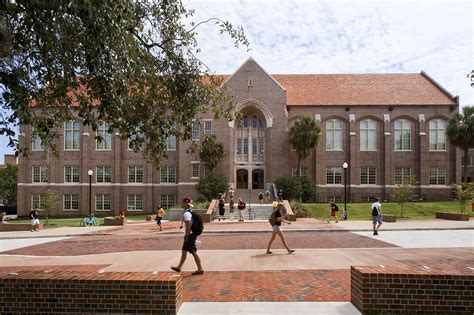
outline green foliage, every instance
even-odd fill
[[[51,211],[57,210],[60,206],[61,201],[59,193],[55,190],[48,190],[44,195],[44,203],[42,200],[42,207],[46,214],[46,225],[49,226],[49,215]]]
[[[223,175],[218,173],[211,172],[205,177],[200,179],[196,187],[197,191],[205,197],[207,201],[210,201],[217,198],[218,193],[224,193],[229,186],[227,178]]]
[[[299,177],[302,187],[302,197],[301,195],[302,202],[313,202],[315,201],[316,193],[316,186],[309,178],[305,177]]]
[[[451,186],[454,194],[455,194],[456,198],[459,202],[460,210],[461,213],[465,213],[466,204],[469,199],[469,201],[473,198],[474,194],[474,184],[472,183],[464,183],[460,185],[456,184],[452,184]]]
[[[303,202],[307,202],[314,201],[315,197],[316,189],[315,184],[309,179],[304,177],[288,176],[281,176],[274,182],[278,189],[282,188],[283,193],[283,197],[288,200],[300,200],[300,197]]]
[[[211,171],[215,168],[222,159],[224,155],[224,147],[222,143],[218,142],[216,136],[213,134],[207,134],[202,137],[200,141],[193,141],[189,150],[193,154],[207,165]]]
[[[137,151],[144,144],[143,156],[158,165],[166,153],[166,138],[173,135],[184,141],[191,139],[191,122],[210,110],[216,117],[232,118],[233,99],[225,89],[220,88],[223,78],[215,75],[195,56],[200,51],[197,39],[197,27],[204,23],[214,23],[221,33],[227,33],[234,41],[235,46],[249,44],[241,28],[234,28],[229,22],[214,18],[197,23],[193,19],[193,10],[186,9],[180,1],[134,1],[130,0],[78,1],[63,0],[53,1],[36,0],[24,1],[5,0],[0,2],[0,87],[2,98],[0,134],[9,137],[9,146],[26,153],[26,148],[19,148],[14,129],[20,124],[30,124],[34,129],[34,134],[40,138],[48,151],[55,152],[58,138],[57,131],[64,121],[73,120],[77,115],[84,125],[89,125],[96,131],[98,121],[107,121],[110,131],[114,130],[126,138],[132,138],[131,147]]]
[[[466,106],[462,108],[462,113],[457,113],[449,120],[447,128],[447,135],[449,142],[453,145],[458,147],[463,150],[464,154],[463,159],[463,179],[466,180],[468,164],[469,155],[468,154],[468,150],[474,148],[474,106]]]
[[[407,178],[404,178],[404,183],[395,184],[397,185],[393,191],[393,197],[396,202],[400,205],[400,217],[403,218],[404,216],[404,205],[410,201],[412,197],[414,188],[415,188],[414,185],[416,185],[415,178],[414,176],[411,176]]]
[[[18,173],[18,166],[13,164],[8,164],[6,168],[0,170],[0,198],[7,200],[9,204],[16,204],[17,193]]]
[[[299,174],[301,161],[310,155],[312,149],[318,144],[320,136],[320,128],[317,123],[313,118],[306,116],[300,117],[295,120],[292,125],[289,132],[289,139],[290,143],[295,150],[298,157],[297,167]]]
[[[297,218],[307,218],[311,217],[311,213],[309,209],[301,203],[292,201],[294,202],[289,203],[293,211]]]

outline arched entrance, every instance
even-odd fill
[[[237,189],[248,189],[248,171],[244,169],[238,169],[236,173],[237,182],[236,183]]]
[[[261,169],[257,169],[252,171],[252,189],[263,189],[264,187],[264,171]]]

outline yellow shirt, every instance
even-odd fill
[[[162,208],[160,208],[157,212],[157,216],[162,218],[163,217],[167,214],[166,213],[164,209]]]

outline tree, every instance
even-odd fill
[[[57,129],[66,121],[79,117],[83,124],[97,130],[98,121],[108,122],[109,131],[116,130],[123,139],[130,138],[133,150],[139,150],[144,144],[144,157],[158,165],[162,157],[166,156],[166,140],[168,136],[177,136],[184,141],[191,138],[191,122],[205,112],[209,111],[232,120],[231,108],[234,100],[221,86],[222,78],[214,75],[196,56],[200,49],[196,39],[197,29],[202,23],[215,22],[220,31],[228,33],[237,47],[242,44],[249,47],[242,28],[234,28],[229,22],[214,18],[197,23],[192,21],[193,11],[186,9],[179,0],[153,0],[141,1],[127,0],[79,1],[67,0],[50,1],[38,0],[0,0],[0,75],[1,105],[0,134],[9,137],[9,146],[26,153],[26,148],[19,148],[15,135],[15,125],[29,124],[48,150],[56,151]]]
[[[413,195],[413,190],[415,187],[416,183],[414,175],[409,177],[405,177],[403,183],[397,183],[395,188],[393,191],[393,195],[394,199],[400,206],[400,217],[404,218],[404,205],[410,201]]]
[[[461,213],[465,213],[465,211],[466,201],[470,200],[473,198],[474,194],[474,186],[471,182],[470,183],[460,185],[456,184],[452,184],[451,186],[456,197],[460,204],[460,211]]]
[[[466,182],[469,159],[469,149],[474,148],[474,107],[470,106],[466,106],[462,108],[462,113],[457,113],[449,120],[447,128],[447,136],[451,144],[458,147],[463,150],[463,178]]]
[[[190,152],[194,154],[198,158],[202,161],[208,166],[210,171],[214,169],[222,159],[224,155],[224,147],[222,143],[218,142],[216,136],[212,134],[207,134],[199,141],[194,141],[190,148]]]
[[[282,176],[278,178],[274,182],[277,188],[278,189],[282,189],[284,197],[284,199],[291,200],[299,200],[302,196],[303,190],[301,181],[299,177],[289,176]]]
[[[7,200],[9,204],[16,204],[17,193],[18,173],[18,166],[13,164],[7,164],[7,167],[3,169],[0,169],[0,198]]]
[[[58,209],[60,205],[60,197],[59,193],[55,190],[48,190],[44,196],[43,195],[42,205],[43,209],[41,210],[44,210],[46,214],[46,226],[49,226],[49,216],[50,212]]]
[[[226,191],[229,186],[227,179],[224,175],[217,173],[211,172],[205,177],[200,179],[196,187],[197,191],[205,197],[207,201],[217,198],[218,194]]]
[[[301,170],[300,165],[302,160],[308,157],[314,147],[318,144],[320,136],[320,128],[317,123],[313,118],[306,116],[296,119],[290,129],[289,136],[289,140],[295,150],[298,157],[297,167],[299,176],[301,176]]]

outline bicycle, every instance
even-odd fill
[[[97,217],[96,218],[94,214],[90,214],[92,215],[88,215],[83,218],[80,223],[80,226],[84,227],[87,226],[95,226],[99,224],[99,221]]]
[[[254,210],[250,208],[248,208],[249,218],[249,220],[255,220],[256,218],[256,214]]]

